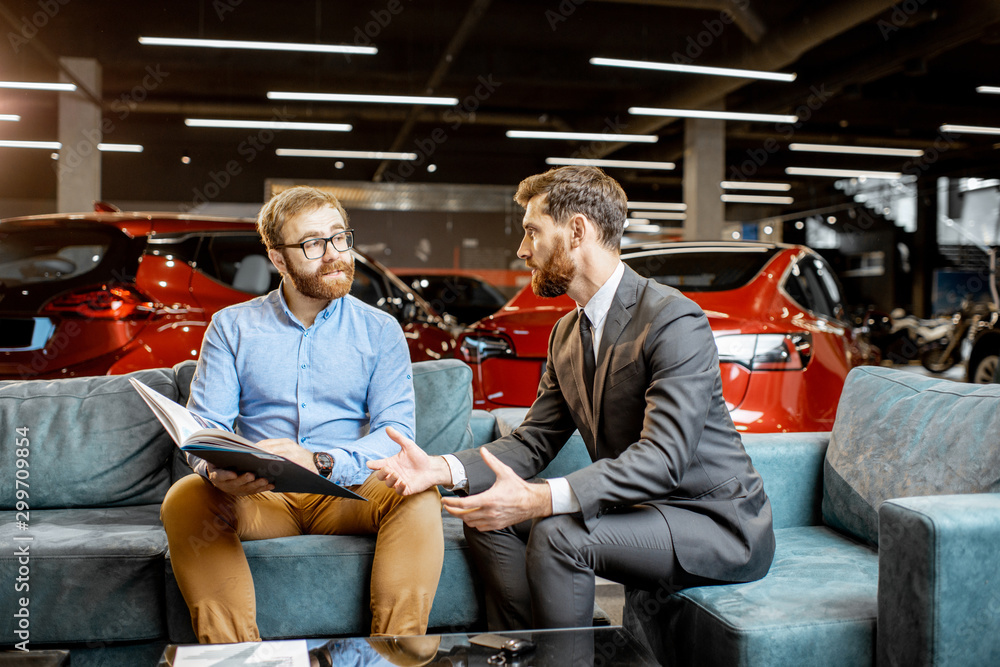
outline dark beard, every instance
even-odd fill
[[[295,289],[305,296],[316,299],[329,300],[339,299],[348,294],[352,285],[355,270],[353,256],[349,262],[336,261],[332,263],[323,265],[315,272],[311,273],[299,272],[288,266],[289,277]],[[338,270],[343,271],[345,276],[334,284],[330,284],[323,279],[324,275]]]
[[[576,267],[567,254],[565,242],[561,242],[556,248],[544,266],[536,268],[532,276],[532,289],[535,295],[548,298],[554,298],[565,294],[576,273]]]

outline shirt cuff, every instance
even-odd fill
[[[451,486],[444,487],[449,491],[462,490],[468,490],[468,481],[464,465],[454,456],[450,454],[442,455],[449,468],[451,473]]]
[[[569,514],[579,512],[582,508],[569,483],[565,478],[560,477],[545,480],[549,485],[551,494],[552,506],[552,511],[554,515],[563,514]]]

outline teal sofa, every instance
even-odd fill
[[[776,553],[769,574],[757,582],[673,590],[667,585],[655,591],[628,590],[623,624],[645,641],[664,664],[747,666],[958,666],[1000,664],[1000,448],[1000,386],[957,383],[886,368],[863,367],[849,373],[832,433],[744,435],[744,444],[762,478],[773,507]]]
[[[172,482],[192,471],[128,381],[131,376],[184,404],[195,364],[186,362],[174,368],[140,371],[128,376],[102,376],[49,381],[0,382],[0,586],[0,651],[27,641],[26,648],[71,647],[73,664],[154,664],[164,643],[194,641],[188,612],[174,580],[165,535],[159,520],[159,504]],[[259,627],[264,638],[367,635],[370,625],[368,586],[374,537],[303,536],[244,543],[255,582]],[[433,454],[451,452],[494,439],[496,421],[490,413],[471,410],[471,369],[457,359],[413,363],[417,441]],[[480,597],[459,520],[446,515],[444,568],[430,618],[431,629],[443,631],[480,627],[484,621]],[[24,591],[10,595],[20,575]]]

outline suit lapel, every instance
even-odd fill
[[[590,414],[595,440],[597,435],[602,412],[597,406],[601,406],[612,355],[611,350],[617,343],[621,335],[632,318],[631,311],[637,300],[638,282],[639,276],[626,265],[624,274],[613,299],[604,325],[598,358],[594,385],[595,389]]]

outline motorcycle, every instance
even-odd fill
[[[944,372],[963,361],[975,335],[978,331],[980,322],[989,321],[996,309],[992,303],[973,300],[966,296],[961,305],[960,310],[953,315],[942,336],[935,339],[920,354],[920,362],[927,370],[937,373]]]
[[[933,349],[943,346],[941,342],[948,334],[953,325],[951,317],[923,319],[907,313],[901,308],[897,308],[887,314],[870,308],[860,319],[861,330],[867,337],[870,342],[882,350],[882,359],[904,364],[920,358]]]

